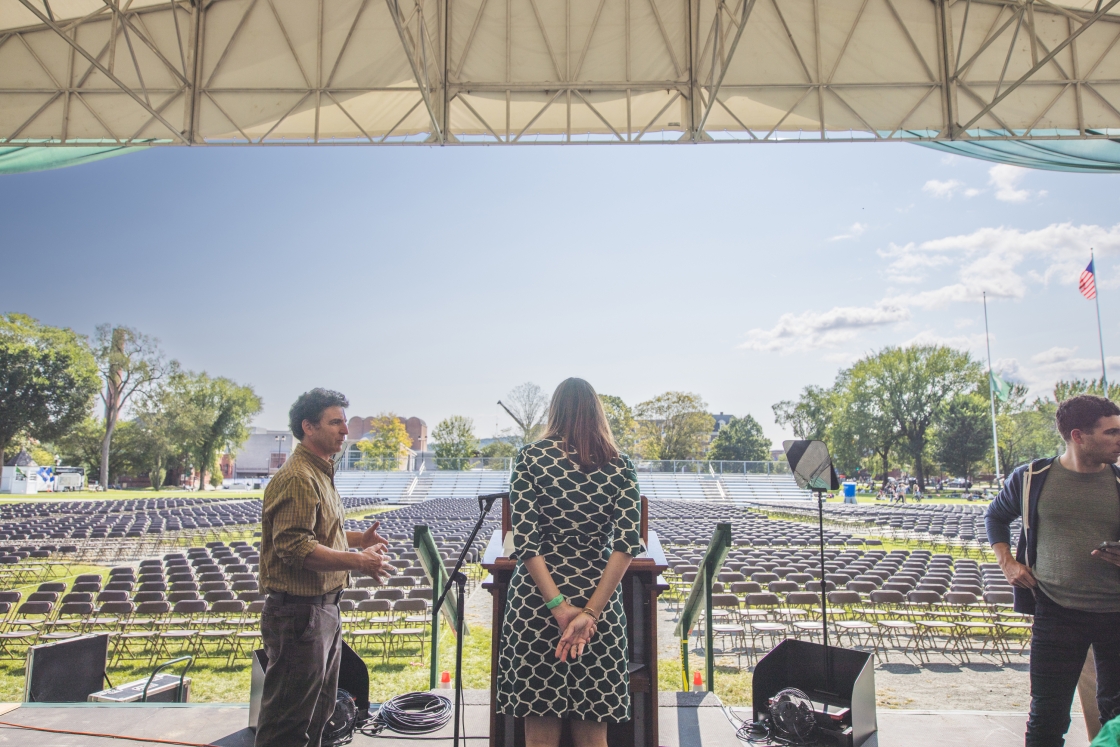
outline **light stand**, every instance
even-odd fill
[[[833,694],[833,673],[831,663],[828,628],[827,605],[827,599],[825,547],[823,528],[823,512],[824,490],[814,489],[817,499],[818,509],[819,551],[821,577],[820,581],[822,622],[822,638],[824,650],[825,669],[828,693]]]
[[[462,571],[466,556],[495,501],[509,497],[508,492],[478,496],[480,512],[479,518],[464,545],[451,573],[449,582],[432,608],[433,623],[438,624],[438,616],[447,595],[454,584],[457,589],[455,625],[456,629],[455,686],[453,741],[454,747],[459,747],[463,689],[461,676],[465,606],[465,589],[467,578]]]
[[[839,489],[839,480],[825,444],[818,440],[784,441],[784,447],[791,471],[799,487],[810,490],[817,495],[820,577],[819,585],[821,598],[823,652],[828,694],[835,695],[828,630],[825,544],[823,526],[823,504],[825,491]]]

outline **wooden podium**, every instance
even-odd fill
[[[634,559],[620,584],[627,620],[630,661],[629,666],[632,710],[632,721],[608,726],[608,743],[613,747],[658,747],[657,596],[668,587],[660,576],[668,567],[656,533],[648,531],[648,500],[641,496],[641,539],[646,551]],[[491,574],[481,585],[492,594],[492,645],[490,713],[490,747],[525,747],[521,719],[503,715],[497,711],[497,679],[502,627],[509,584],[517,563],[505,553],[504,538],[512,531],[509,498],[503,501],[501,530],[493,533],[481,565]],[[561,747],[572,747],[571,739],[566,726],[561,738]]]

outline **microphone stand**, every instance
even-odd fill
[[[433,605],[432,612],[434,624],[438,624],[438,615],[453,584],[457,588],[456,609],[456,636],[455,689],[453,743],[454,747],[459,747],[463,690],[461,677],[465,604],[465,589],[467,578],[461,569],[465,562],[465,558],[495,501],[509,496],[508,492],[478,496],[480,514],[478,520],[462,549],[450,576],[449,582]]]

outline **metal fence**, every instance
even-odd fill
[[[724,475],[725,474],[755,474],[759,475],[790,474],[788,462],[782,461],[740,461],[672,460],[634,460],[637,472],[687,473]]]
[[[502,471],[509,472],[512,468],[513,459],[505,457],[437,458],[427,455],[410,459],[406,467],[405,460],[378,460],[353,457],[349,451],[342,453],[336,466],[337,470],[358,471]],[[713,474],[790,475],[788,462],[783,461],[675,460],[651,460],[635,459],[634,464],[637,472],[652,473]]]

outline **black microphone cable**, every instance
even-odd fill
[[[445,696],[427,692],[412,692],[396,696],[384,702],[375,716],[356,730],[366,737],[450,741],[452,736],[429,737],[419,736],[438,730],[448,724],[453,715],[453,706],[451,700]],[[487,740],[488,737],[460,736],[464,740]],[[381,734],[387,729],[396,734]]]

